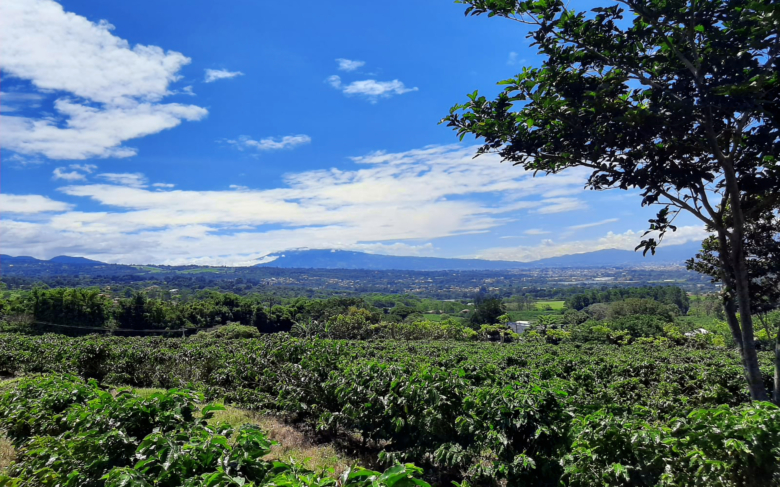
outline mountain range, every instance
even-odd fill
[[[294,250],[268,256],[274,260],[257,265],[264,267],[297,268],[393,270],[416,270],[425,271],[448,270],[503,270],[544,268],[613,267],[617,266],[633,267],[655,265],[681,265],[695,254],[701,244],[694,243],[660,248],[655,255],[643,256],[641,252],[612,249],[560,256],[529,262],[503,261],[404,256],[391,256],[339,250]]]
[[[0,254],[0,263],[9,265],[20,264],[49,263],[68,265],[89,265],[93,266],[98,265],[106,265],[105,263],[82,257],[64,256],[66,255],[57,256],[47,260],[34,258],[29,256],[13,256],[2,254]]]
[[[435,271],[501,270],[555,268],[622,267],[638,267],[656,265],[681,265],[698,251],[699,244],[692,243],[660,248],[656,255],[643,256],[641,252],[613,249],[566,255],[526,262],[408,256],[392,256],[340,250],[293,250],[267,256],[268,261],[257,265],[257,267],[266,267],[308,269],[341,269]],[[46,260],[25,256],[0,255],[0,264],[5,265],[42,264],[70,266],[92,266],[107,265],[101,262],[83,257],[59,256]]]

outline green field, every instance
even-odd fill
[[[131,266],[139,270],[144,271],[151,273],[161,273],[164,271],[163,270],[156,267],[150,266]]]
[[[565,301],[562,300],[558,301],[549,300],[547,301],[538,301],[535,303],[536,309],[543,310],[549,305],[553,310],[563,310]]]
[[[224,272],[224,269],[218,268],[200,268],[196,269],[190,269],[182,271],[179,271],[179,273],[184,274],[189,274],[212,273],[217,273]]]

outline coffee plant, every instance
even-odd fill
[[[37,373],[73,374],[89,381],[73,388],[74,400],[63,391],[41,399],[19,386],[4,424],[12,438],[40,435],[68,442],[66,424],[82,421],[96,436],[110,433],[100,414],[80,420],[72,403],[92,404],[90,411],[113,411],[114,404],[137,401],[125,392],[109,399],[98,385],[196,389],[208,399],[220,398],[241,408],[279,414],[327,438],[351,437],[389,467],[411,463],[424,468],[429,482],[438,485],[571,485],[719,485],[726,486],[779,485],[780,445],[777,408],[767,403],[750,403],[738,354],[727,349],[693,348],[652,341],[623,344],[561,342],[491,343],[322,340],[278,334],[243,340],[97,337],[28,336],[0,334],[0,375],[27,375]],[[160,412],[139,418],[124,412],[132,438],[149,437],[149,449],[169,440],[191,452],[225,434],[205,426],[192,427],[189,444],[176,430],[177,421]],[[142,473],[107,456],[100,463],[79,468],[114,472],[114,476],[160,475],[160,464],[150,461]],[[168,393],[171,405],[184,418],[200,401],[180,389]],[[772,356],[759,355],[766,383],[772,382]],[[174,475],[212,475],[181,462]],[[158,432],[141,429],[144,420],[160,426]],[[92,438],[96,441],[112,441],[121,449],[122,438]],[[222,475],[232,476],[235,471],[223,465]],[[35,408],[51,410],[48,416]]]
[[[17,447],[18,459],[0,479],[0,486],[36,486],[111,487],[134,486],[189,487],[314,486],[394,487],[429,486],[418,478],[422,471],[412,465],[396,465],[383,473],[355,467],[338,478],[306,470],[297,465],[265,459],[274,444],[256,426],[246,425],[236,432],[227,424],[209,425],[208,421],[223,406],[209,405],[199,408],[200,394],[187,390],[170,390],[144,399],[125,388],[114,394],[99,387],[96,381],[83,382],[71,375],[24,379],[0,398],[0,426]]]

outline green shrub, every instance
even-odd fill
[[[613,330],[622,330],[628,332],[631,336],[636,338],[643,337],[658,337],[663,336],[665,322],[660,318],[656,316],[642,315],[631,315],[617,318],[607,323],[608,327]]]
[[[195,336],[199,336],[202,334],[209,335],[215,338],[223,340],[228,340],[252,338],[258,338],[262,335],[256,327],[243,325],[233,322],[229,323],[207,332],[200,332]]]
[[[258,487],[265,486],[325,486],[384,487],[429,486],[417,478],[422,471],[411,465],[397,465],[383,473],[358,468],[350,470],[337,479],[282,462],[265,460],[273,444],[256,426],[244,426],[237,433],[227,424],[212,426],[207,423],[222,406],[206,406],[199,410],[194,401],[202,398],[187,390],[172,390],[143,398],[125,389],[115,396],[99,388],[95,382],[84,383],[68,376],[23,380],[0,398],[0,428],[8,430],[18,448],[16,462],[9,467],[7,475],[0,475],[0,486],[57,486],[90,487],[151,486],[167,487],[190,486]]]
[[[671,419],[662,424],[641,418],[649,416],[649,411],[636,410],[633,417],[624,417],[601,411],[575,421],[575,435],[571,453],[564,458],[565,482],[572,487],[597,485],[614,486],[669,485],[738,487],[779,485],[780,472],[780,408],[769,403],[755,403],[751,405],[734,408],[723,406],[713,409],[696,409],[685,417]]]

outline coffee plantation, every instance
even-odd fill
[[[221,399],[237,407],[279,415],[326,438],[349,434],[388,468],[412,463],[425,470],[425,480],[433,485],[633,485],[780,485],[780,409],[770,403],[750,402],[738,354],[725,348],[693,348],[666,342],[621,344],[529,341],[508,344],[449,342],[351,341],[294,338],[285,334],[230,340],[213,338],[69,337],[54,335],[0,335],[0,375],[69,374],[93,381],[82,387],[118,386],[196,389],[208,399]],[[46,451],[63,446],[62,432],[45,426],[24,433]],[[771,383],[773,358],[766,352],[759,357],[766,382]],[[63,400],[56,397],[39,407],[61,415]],[[197,435],[219,434],[199,429]],[[137,474],[122,470],[125,479]],[[417,471],[405,466],[410,477]]]

